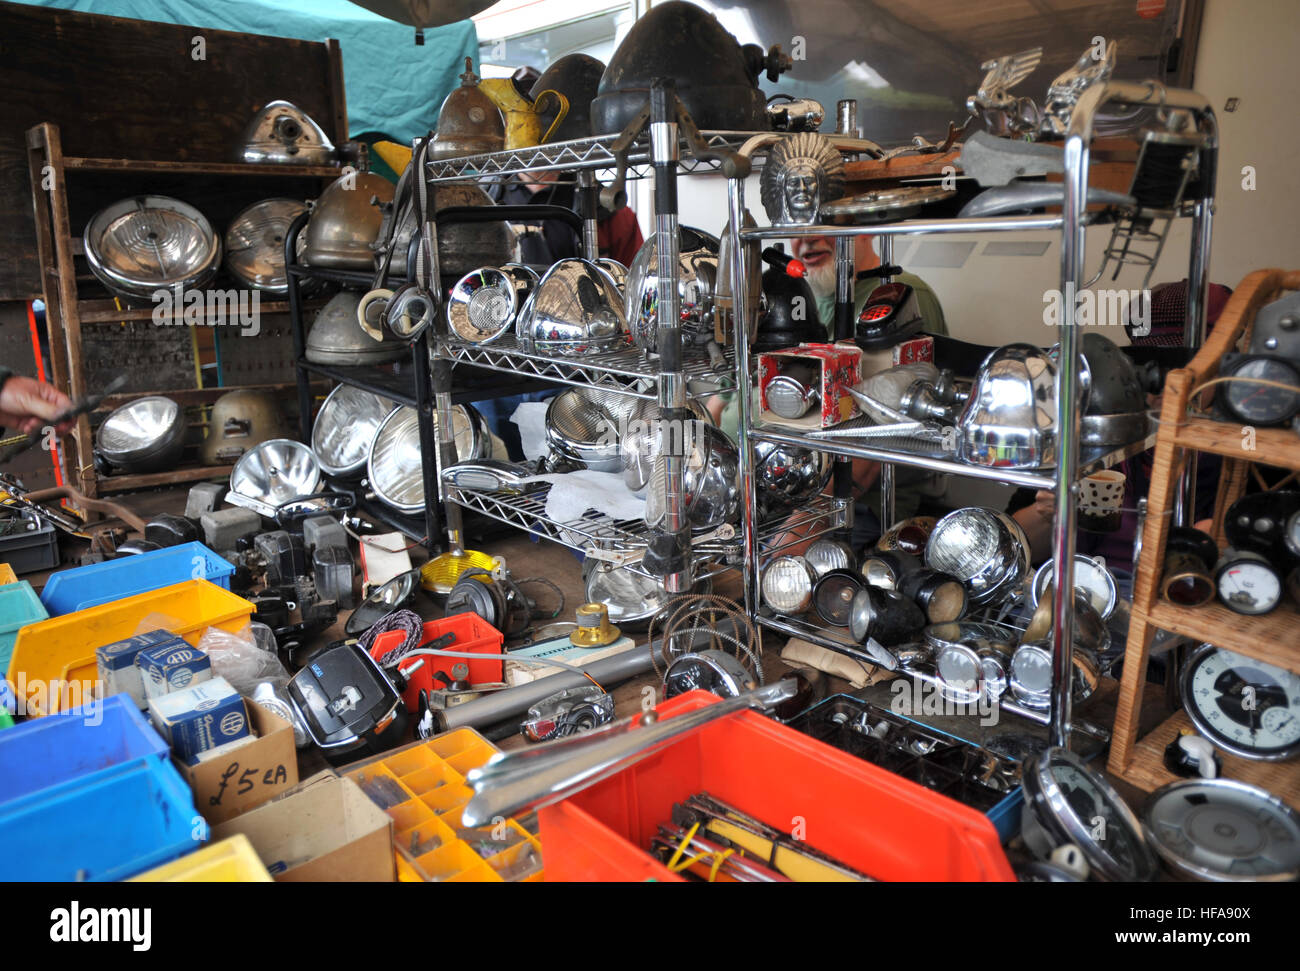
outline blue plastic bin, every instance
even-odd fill
[[[0,672],[7,671],[17,633],[21,627],[47,619],[49,614],[27,580],[0,585]]]
[[[209,833],[195,807],[190,789],[170,761],[167,746],[130,701],[121,694],[105,700],[92,720],[89,706],[24,723],[0,734],[0,881],[106,881],[126,878],[195,850]]]
[[[193,579],[205,579],[229,591],[234,566],[201,543],[194,542],[53,573],[42,590],[40,599],[52,618]]]

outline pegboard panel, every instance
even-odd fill
[[[184,327],[158,327],[148,320],[86,326],[82,334],[85,386],[90,394],[105,387],[120,374],[127,374],[127,383],[118,393],[162,391],[197,387],[190,328]]]
[[[218,345],[222,385],[229,386],[269,384],[295,381],[293,346],[290,319],[287,314],[262,314],[260,316],[260,327],[257,335],[241,335],[236,328],[216,327],[214,337]]]

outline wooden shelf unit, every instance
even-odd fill
[[[1183,468],[1199,452],[1215,453],[1224,459],[1216,496],[1214,536],[1222,541],[1222,518],[1226,509],[1244,493],[1248,467],[1254,463],[1300,471],[1300,437],[1290,429],[1245,429],[1242,425],[1188,415],[1197,389],[1217,375],[1221,357],[1249,341],[1251,326],[1260,308],[1278,298],[1283,290],[1300,290],[1300,273],[1273,269],[1251,272],[1232,295],[1208,340],[1187,367],[1170,372],[1165,385],[1127,644],[1108,765],[1109,772],[1146,791],[1177,780],[1163,765],[1164,748],[1182,731],[1193,730],[1189,717],[1180,709],[1139,741],[1142,690],[1146,677],[1153,633],[1160,628],[1217,646],[1300,674],[1300,610],[1285,602],[1267,615],[1249,616],[1236,613],[1217,603],[1185,608],[1160,599],[1158,593],[1176,493]],[[1258,785],[1300,809],[1300,762],[1262,762],[1222,754],[1225,776]]]
[[[50,348],[52,384],[75,399],[86,395],[82,342],[82,326],[153,319],[153,307],[117,307],[112,299],[87,299],[78,295],[76,258],[82,254],[80,238],[71,232],[67,175],[87,172],[206,177],[311,178],[330,181],[339,175],[340,167],[219,162],[192,162],[64,156],[58,125],[46,122],[27,130],[27,149]],[[90,417],[82,415],[71,432],[72,446],[60,448],[66,481],[92,499],[101,492],[117,492],[228,476],[231,467],[188,466],[161,473],[102,476],[95,469]],[[210,402],[235,386],[186,389],[181,392],[148,392],[112,396],[102,404],[101,410],[150,393],[168,394],[184,405]],[[259,304],[261,313],[289,313],[288,299],[270,299]],[[220,323],[225,314],[204,310],[204,325]],[[295,384],[258,385],[259,390],[287,390]]]

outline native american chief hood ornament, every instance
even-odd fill
[[[841,198],[844,184],[842,156],[827,138],[815,132],[797,133],[779,142],[771,150],[761,175],[761,201],[773,226],[809,225],[816,222],[821,204]]]

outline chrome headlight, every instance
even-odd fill
[[[637,399],[627,415],[626,427],[620,436],[619,448],[625,483],[634,494],[642,495],[653,472],[654,463],[663,445],[665,435],[670,446],[674,444],[674,436],[680,437],[683,448],[689,448],[704,433],[700,430],[703,424],[712,424],[711,415],[693,398],[687,404],[694,417],[681,424],[666,424],[659,418],[660,410],[656,401],[648,399]]]
[[[337,476],[347,476],[359,473],[364,469],[373,442],[383,421],[397,406],[388,399],[348,385],[339,385],[325,398],[313,425],[311,445],[325,473]]]
[[[584,565],[586,598],[588,602],[605,604],[608,609],[610,622],[625,630],[632,630],[644,625],[671,600],[671,595],[666,592],[661,580],[589,558]],[[707,580],[696,586],[695,592],[706,592],[711,588]]]
[[[1009,681],[1012,694],[1023,706],[1036,710],[1048,710],[1051,706],[1052,646],[1045,642],[1025,642],[1014,651],[1009,670]],[[1072,683],[1072,695],[1075,702],[1082,702],[1092,695],[1100,680],[1099,666],[1094,653],[1075,644],[1072,654],[1074,675]]]
[[[758,494],[764,515],[783,511],[809,502],[823,491],[829,481],[833,468],[833,458],[828,453],[812,449],[763,441],[754,444],[754,451],[756,464],[755,473]]]
[[[162,396],[146,396],[129,402],[112,411],[96,431],[96,447],[112,465],[130,471],[147,471],[165,468],[178,460],[183,444],[185,425],[183,409],[173,400]]]
[[[507,331],[513,322],[517,308],[518,292],[514,278],[502,269],[486,267],[471,272],[460,279],[452,288],[447,305],[447,320],[453,334],[466,342],[478,344],[491,342]]]
[[[1083,592],[1102,620],[1107,620],[1115,610],[1118,600],[1118,593],[1115,578],[1100,559],[1094,559],[1083,554],[1076,554],[1074,558],[1074,584],[1076,592]],[[1054,561],[1049,559],[1035,573],[1031,587],[1031,602],[1036,607],[1054,580]]]
[[[763,571],[760,584],[762,597],[765,604],[779,614],[801,614],[811,605],[815,575],[804,559],[798,556],[780,556],[771,561]]]
[[[849,544],[841,540],[827,539],[818,539],[810,545],[803,556],[819,577],[832,570],[852,569],[856,566],[857,558]]]
[[[413,514],[423,511],[425,507],[422,458],[418,411],[408,405],[395,409],[385,418],[374,439],[367,461],[367,478],[377,497],[386,504],[402,513]],[[453,437],[458,461],[485,458],[490,450],[490,441],[482,417],[468,405],[457,405],[452,410]],[[434,416],[434,432],[436,437],[436,415]]]
[[[683,344],[704,343],[713,336],[714,293],[718,270],[718,239],[698,230],[682,227],[679,232],[679,263],[678,286]],[[624,290],[624,310],[634,343],[648,353],[658,353],[658,321],[657,314],[659,271],[657,234],[652,234],[641,247],[628,270]]]
[[[1020,343],[1005,346],[991,353],[982,364],[973,389],[959,421],[958,455],[963,461],[977,465],[1013,468],[1039,468],[1053,465],[1056,460],[1055,422],[1055,367],[1047,353],[1032,345]]]
[[[733,442],[722,430],[712,424],[691,424],[690,428],[704,431],[702,435],[695,435],[685,462],[684,484],[687,521],[694,530],[706,531],[737,520],[740,509],[739,473],[739,454]],[[648,485],[645,520],[651,527],[661,525],[666,515],[664,456],[658,455]]]
[[[966,587],[971,605],[980,606],[1004,598],[1015,590],[1027,576],[1029,564],[1029,546],[1022,529],[1012,518],[998,511],[981,507],[969,507],[949,513],[936,524],[927,542],[925,554],[925,565],[958,578]]]
[[[549,400],[545,418],[547,442],[554,451],[595,471],[621,472],[620,444],[621,434],[636,400],[626,395],[575,387],[566,389]]]
[[[614,282],[606,272],[594,263],[584,259],[572,258],[559,261],[550,268],[538,284],[523,339],[540,353],[567,356],[595,354],[624,349],[630,342],[622,299]]]
[[[964,621],[931,625],[924,630],[925,642],[931,651],[938,674],[945,687],[947,696],[960,703],[970,703],[982,695],[995,701],[1006,689],[1015,636],[1010,629],[994,624]]]
[[[83,237],[86,258],[92,272],[102,284],[117,295],[138,300],[151,300],[157,290],[178,287],[190,289],[203,287],[214,276],[221,263],[222,248],[220,239],[207,219],[195,208],[179,200],[163,196],[145,195],[120,200],[97,212],[87,224]]]
[[[226,269],[246,286],[276,294],[287,294],[288,276],[285,267],[285,241],[291,223],[307,209],[305,203],[295,199],[273,198],[253,204],[238,214],[227,229],[225,235]]]

